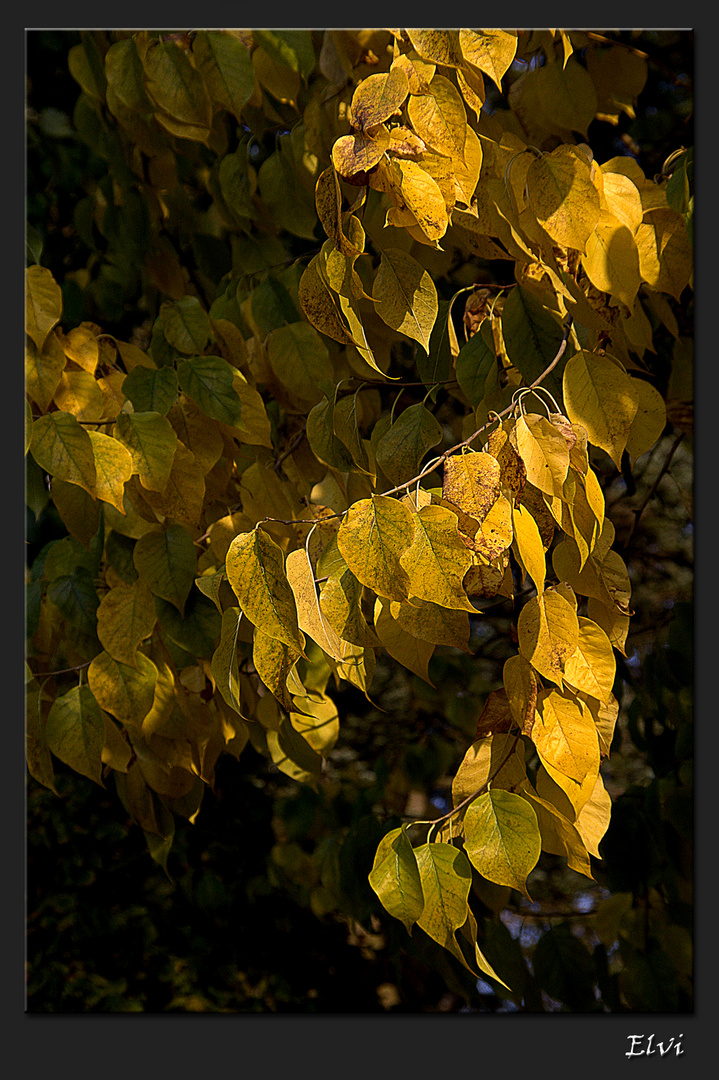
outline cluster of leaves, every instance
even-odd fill
[[[50,270],[36,263],[27,270],[28,502],[37,515],[50,499],[69,535],[46,545],[33,563],[29,581],[28,760],[33,777],[53,789],[53,757],[100,785],[111,775],[124,808],[145,832],[152,855],[165,866],[178,815],[194,822],[221,753],[239,757],[248,744],[291,779],[320,791],[341,729],[334,690],[349,683],[370,699],[378,650],[426,682],[436,649],[471,653],[471,627],[488,605],[514,602],[517,652],[504,665],[503,688],[490,694],[452,786],[453,808],[440,818],[392,827],[379,843],[369,881],[384,907],[410,931],[415,923],[466,967],[506,985],[482,951],[469,895],[473,876],[527,895],[527,878],[545,850],[589,878],[611,815],[601,771],[617,718],[615,650],[623,656],[631,611],[629,578],[589,453],[603,452],[618,471],[651,449],[667,424],[666,404],[643,360],[658,327],[679,338],[674,310],[692,275],[690,157],[675,158],[672,178],[647,179],[634,158],[615,157],[599,166],[584,139],[591,122],[631,115],[647,64],[631,50],[561,31],[391,31],[302,31],[86,34],[69,52],[69,69],[82,88],[74,126],[110,171],[76,206],[75,225],[95,255],[77,280],[98,303],[116,279],[151,312],[147,331],[126,342],[89,319],[62,330],[63,291]],[[476,268],[500,263],[508,284],[477,291],[472,282],[440,300],[433,278],[448,256]],[[312,904],[322,914],[341,905],[329,852]],[[517,59],[527,68],[506,91],[507,109],[484,109],[489,82],[498,89]],[[292,245],[316,239],[319,225],[327,238],[302,268]],[[257,166],[270,132],[275,146]]]

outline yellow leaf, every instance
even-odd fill
[[[295,599],[285,572],[281,549],[262,528],[255,528],[252,532],[240,534],[231,542],[226,559],[226,570],[229,582],[238,598],[241,609],[254,625],[260,627],[262,632],[296,649],[304,656],[304,636],[298,626]]]
[[[616,698],[610,694],[607,702],[602,702],[597,699],[584,694],[579,694],[592,715],[596,727],[601,755],[607,757],[609,756],[619,710],[619,704]]]
[[[501,80],[511,65],[517,50],[517,31],[507,31],[494,29],[477,31],[462,28],[459,33],[459,44],[463,56],[470,64],[484,72],[493,80],[497,87],[501,89]]]
[[[46,339],[43,349],[39,350],[31,338],[26,338],[25,359],[25,376],[27,393],[43,412],[47,410],[58,386],[66,363],[66,358],[56,334],[49,334]]]
[[[326,758],[335,746],[339,733],[339,715],[335,703],[325,694],[314,696],[294,696],[294,706],[289,715],[292,726],[316,752]]]
[[[401,558],[414,539],[414,522],[409,510],[400,502],[382,495],[375,495],[370,498],[358,501],[351,506],[344,518],[337,535],[338,548],[347,565],[359,581],[380,595],[400,602],[407,598],[410,585],[408,574],[400,563]]]
[[[464,611],[442,607],[435,603],[414,598],[411,603],[390,602],[390,613],[392,617],[403,630],[415,637],[436,645],[437,644],[469,651],[469,616]]]
[[[606,832],[610,822],[611,812],[611,799],[605,788],[601,774],[596,779],[594,790],[578,815],[576,821],[576,827],[588,851],[596,858],[600,858],[599,843]]]
[[[473,550],[492,563],[510,547],[513,537],[512,505],[509,499],[501,493],[482,521],[479,528],[472,538],[468,537],[466,541]]]
[[[600,204],[599,195],[592,181],[589,164],[573,147],[559,146],[552,153],[532,162],[527,170],[526,185],[529,205],[543,228],[558,245],[583,251],[600,217]]]
[[[561,498],[569,466],[569,450],[565,439],[550,422],[542,416],[528,413],[518,418],[514,429],[517,451],[525,466],[528,481],[547,495]]]
[[[135,666],[126,665],[113,659],[108,652],[104,651],[94,658],[88,669],[88,681],[90,689],[100,706],[124,724],[139,727],[153,705],[155,686],[158,674],[158,670],[154,663],[142,653],[137,653]]]
[[[557,810],[554,804],[539,797],[528,784],[521,789],[521,793],[535,810],[542,841],[542,849],[549,853],[567,857],[568,867],[594,880],[591,871],[591,864],[587,850],[576,826]]]
[[[503,681],[509,708],[515,722],[526,735],[530,735],[535,721],[538,690],[538,684],[536,676],[532,667],[522,656],[517,655],[506,659],[503,670]]]
[[[271,427],[262,397],[254,387],[249,384],[238,371],[233,378],[233,388],[241,403],[241,417],[236,429],[241,433],[242,442],[251,445],[258,445],[272,448]],[[202,464],[197,460],[198,464],[202,470]]]
[[[590,772],[581,783],[574,780],[547,761],[540,762],[536,777],[536,786],[538,795],[556,808],[565,818],[574,823],[582,808],[590,797],[596,782],[596,774]]]
[[[71,413],[56,411],[40,417],[33,424],[30,452],[38,465],[52,476],[70,483],[77,484],[94,497],[96,482],[96,470],[92,444],[88,434]]]
[[[346,321],[342,316],[338,307],[338,302],[319,271],[320,259],[316,254],[306,268],[299,283],[299,301],[308,320],[316,329],[344,345],[353,345],[354,341]]]
[[[440,154],[450,157],[457,156],[462,160],[466,138],[466,115],[462,99],[458,91],[448,79],[441,75],[435,75],[430,84],[429,94],[411,96],[408,104],[407,113],[413,129],[422,141]]]
[[[26,331],[37,347],[38,352],[41,352],[50,331],[59,321],[62,314],[62,293],[49,270],[39,265],[33,265],[26,269]]]
[[[414,540],[410,547],[401,555],[400,564],[408,576],[410,601],[415,597],[455,610],[476,611],[463,588],[462,581],[472,562],[472,557],[468,549],[459,537],[457,516],[450,510],[434,504],[421,508],[413,518],[414,526]]]
[[[444,199],[436,182],[418,163],[411,161],[398,161],[401,179],[399,185],[401,196],[417,221],[422,232],[432,241],[439,240],[446,232],[448,225],[448,218]]]
[[[631,310],[634,306],[636,295],[641,284],[639,255],[638,251],[639,231],[636,242],[629,228],[610,212],[603,209],[592,233],[587,240],[582,260],[582,264],[592,284],[601,291],[606,292],[620,300]]]
[[[399,111],[409,92],[409,86],[407,76],[401,67],[392,67],[388,73],[370,75],[361,81],[354,92],[350,107],[350,121],[352,126],[364,131],[380,124]]]
[[[538,527],[529,511],[521,506],[514,508],[512,512],[514,539],[522,565],[533,581],[540,596],[543,591],[546,572],[546,565],[544,549]]]
[[[156,621],[156,613],[153,595],[144,583],[139,580],[130,585],[122,582],[109,590],[102,599],[97,611],[97,631],[98,637],[106,652],[115,660],[123,664],[135,667],[137,650],[141,642],[151,634]]]
[[[588,617],[603,629],[613,647],[619,651],[622,655],[626,656],[626,641],[630,624],[630,617],[617,609],[614,605],[608,606],[599,599],[589,596],[587,608]]]
[[[579,625],[576,610],[576,599],[570,587],[563,585],[546,588],[542,596],[531,598],[521,610],[517,625],[519,652],[541,675],[561,686],[566,663],[576,650],[579,638]]]
[[[332,150],[332,162],[337,172],[344,177],[350,177],[360,172],[368,172],[382,159],[390,144],[390,136],[388,130],[383,124],[369,131],[340,137],[334,144]]]
[[[315,203],[318,216],[327,236],[332,240],[342,254],[348,257],[357,256],[360,252],[347,237],[342,227],[342,195],[338,179],[337,172],[334,168],[326,168],[318,177],[315,187]]]
[[[643,211],[640,193],[635,183],[628,177],[619,173],[606,172],[601,174],[604,198],[607,210],[635,235],[638,226],[642,223]]]
[[[653,447],[665,428],[667,419],[666,405],[660,393],[647,381],[637,378],[632,381],[632,388],[637,398],[638,408],[630,428],[625,451],[633,461]]]
[[[120,442],[100,432],[90,430],[89,435],[96,468],[96,493],[98,498],[113,505],[120,513],[124,514],[124,485],[132,474],[132,460],[128,451]]]
[[[253,638],[253,664],[259,676],[265,685],[288,712],[291,707],[291,701],[287,684],[288,677],[300,656],[299,651],[274,637],[264,633],[259,627],[255,627]]]
[[[620,365],[606,357],[580,350],[567,361],[563,378],[564,401],[567,413],[572,423],[581,424],[586,430],[590,442],[606,451],[617,467],[621,468],[621,457],[627,443],[631,426],[638,409],[638,399],[631,379]]]
[[[579,616],[579,637],[576,652],[565,662],[564,679],[569,685],[605,703],[609,701],[615,677],[616,667],[611,644],[606,634],[597,624],[586,618]]]
[[[524,744],[513,735],[499,733],[475,740],[467,751],[452,782],[452,797],[454,806],[457,806],[491,781],[493,788],[512,789],[520,785],[526,778],[526,770],[524,762]]]
[[[391,612],[392,602],[378,598],[375,603],[374,624],[377,637],[390,656],[429,684],[433,686],[428,671],[428,665],[435,648],[434,644],[414,636],[400,625]]]
[[[478,120],[481,114],[486,96],[483,77],[481,73],[475,70],[469,63],[457,69],[456,74],[459,88],[467,105],[473,110]]]
[[[188,399],[171,407],[167,416],[177,436],[194,455],[197,466],[205,474],[209,472],[222,455],[224,446],[218,421],[205,415]],[[233,380],[233,387],[240,398],[242,393],[239,384],[238,373]],[[240,424],[242,428],[242,418]]]
[[[693,269],[693,250],[683,215],[671,209],[662,209],[646,214],[643,223],[637,228],[636,239],[641,277],[652,289],[668,293],[679,300],[684,289],[690,281]]]
[[[305,548],[300,548],[288,554],[285,565],[287,576],[297,604],[298,622],[300,629],[310,636],[327,654],[340,661],[344,659],[343,644],[337,632],[324,616],[319,603],[311,562]]]
[[[531,737],[541,760],[581,785],[587,776],[597,776],[600,760],[597,732],[590,713],[581,701],[566,697],[555,690],[541,692],[538,696],[538,716],[533,727]]]
[[[418,56],[427,61],[444,66],[456,67],[462,63],[462,56],[459,46],[459,38],[456,30],[407,29],[405,32]]]
[[[372,296],[377,312],[385,323],[392,328],[419,342],[429,356],[429,338],[438,313],[438,302],[436,289],[428,272],[410,255],[396,248],[385,248],[381,253],[381,263],[373,284]]]
[[[96,336],[87,324],[83,324],[73,329],[64,337],[62,344],[66,355],[91,375],[94,375],[99,359],[99,344]]]
[[[469,451],[464,453],[453,455],[445,460],[442,493],[444,499],[457,507],[460,512],[460,526],[463,532],[473,535],[476,530],[469,521],[464,521],[464,515],[479,524],[483,521],[499,497],[501,472],[499,463],[494,456],[484,452]]]
[[[104,398],[101,390],[93,375],[85,371],[63,371],[54,394],[54,401],[58,408],[73,415],[79,420],[87,422],[96,422],[103,417]]]
[[[343,562],[344,570],[336,576],[329,576],[327,581],[322,587],[320,598],[321,610],[327,621],[335,630],[342,640],[359,647],[371,647],[377,645],[377,639],[364,617],[360,607],[363,587],[354,575]]]
[[[392,62],[391,68],[401,68],[407,77],[409,94],[424,94],[429,92],[429,84],[435,73],[437,67],[434,63],[424,60],[412,49],[411,52],[395,56]]]
[[[466,124],[465,129],[465,142],[462,156],[453,160],[454,180],[457,201],[469,207],[474,197],[478,182],[483,158],[481,142],[471,127]]]
[[[399,125],[390,129],[390,144],[389,151],[394,155],[412,160],[417,160],[425,153],[427,148],[421,139],[407,127]]]

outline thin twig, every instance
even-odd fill
[[[470,444],[480,434],[494,423],[497,418],[501,419],[510,414],[515,407],[513,402],[499,414],[493,414],[493,418],[487,421],[468,438],[447,450],[416,476],[403,484],[382,493],[385,496],[397,493],[409,487],[436,469],[439,465],[456,451]],[[563,337],[557,353],[549,365],[533,383],[525,389],[531,390],[540,385],[556,366],[565,352],[573,320],[570,317],[564,331]]]
[[[442,462],[455,452],[470,444],[475,438],[494,423],[496,419],[501,419],[511,413],[515,407],[514,402],[501,412],[493,414],[492,418],[485,423],[468,438],[452,447],[436,458],[416,476],[400,485],[378,494],[389,496],[407,489],[440,466]],[[556,366],[565,352],[573,320],[569,317],[556,355],[547,367],[527,389],[531,390],[540,385]],[[281,519],[266,517],[262,521],[271,521],[286,524],[293,524],[302,523],[315,524],[315,519]],[[328,520],[332,518],[343,518],[347,511],[326,516],[323,520]]]
[[[90,665],[92,662],[92,659],[80,665],[76,666],[49,672],[33,672],[33,677],[44,678],[48,678],[52,676],[79,671]]]
[[[673,457],[681,442],[684,436],[684,432],[680,432],[672,446],[668,455],[662,467],[653,484],[640,507],[634,511],[635,517],[632,527],[627,537],[622,546],[623,551],[627,549],[633,537],[641,517],[644,511],[656,492],[663,477],[667,473]]]
[[[490,784],[496,777],[514,752],[521,733],[519,729],[515,735],[512,745],[509,751],[500,761],[497,766],[490,774],[487,779],[480,787],[451,810],[438,818],[413,822],[409,824],[427,824],[433,827],[454,816],[466,806],[488,789]]]

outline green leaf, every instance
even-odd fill
[[[487,377],[492,371],[497,362],[493,347],[485,341],[481,327],[468,341],[461,346],[456,363],[456,374],[458,383],[471,405],[476,407],[485,398],[485,384]]]
[[[419,342],[430,356],[430,337],[438,312],[438,301],[436,289],[428,272],[410,255],[400,249],[388,248],[381,251],[381,263],[373,284],[372,296],[378,314],[388,326]]]
[[[154,411],[131,413],[119,412],[113,434],[128,450],[132,459],[133,471],[138,473],[142,485],[149,490],[161,492],[166,488],[170,475],[178,443],[177,437],[168,419]]]
[[[354,470],[354,461],[349,451],[345,445],[337,436],[334,429],[334,401],[330,398],[322,398],[311,410],[308,416],[306,427],[307,438],[311,448],[318,460],[340,472],[348,472]]]
[[[315,328],[306,322],[294,322],[274,329],[266,341],[267,353],[270,365],[276,377],[290,393],[291,398],[296,398],[300,406],[304,403],[314,405],[321,397],[320,385],[327,381],[334,381],[332,366],[327,347]]]
[[[93,577],[85,567],[76,567],[73,573],[55,578],[48,589],[48,597],[58,608],[67,621],[85,634],[94,635],[97,627],[97,612],[99,601]]]
[[[195,296],[185,296],[179,301],[163,303],[160,308],[160,316],[165,338],[169,344],[183,354],[191,355],[203,352],[212,333],[209,317]]]
[[[483,876],[496,884],[507,885],[521,892],[530,899],[526,886],[526,878],[538,861],[541,850],[541,839],[535,811],[521,796],[500,789],[487,791],[468,805],[464,818],[465,848],[470,861]]]
[[[306,80],[313,70],[315,65],[315,54],[310,30],[255,30],[254,35],[268,54],[280,63],[284,63]]]
[[[126,377],[122,385],[122,391],[131,402],[135,412],[155,412],[164,416],[176,401],[178,394],[178,382],[176,373],[173,368],[166,367],[155,370],[137,365]]]
[[[380,439],[376,448],[377,463],[393,485],[398,485],[416,476],[420,470],[420,463],[428,450],[442,442],[444,436],[442,428],[431,412],[421,403],[417,403],[404,410],[391,427]]]
[[[219,644],[211,659],[211,672],[220,693],[229,706],[241,715],[240,684],[237,654],[237,642],[242,613],[239,608],[231,607],[223,612]]]
[[[298,626],[295,598],[285,573],[284,560],[281,549],[263,529],[256,527],[252,532],[242,533],[233,539],[226,556],[226,570],[229,582],[238,599],[243,613],[266,634],[296,649],[304,655],[304,636]]]
[[[554,999],[566,1004],[571,1011],[586,1012],[595,1003],[595,974],[592,959],[587,949],[574,934],[568,922],[562,922],[543,934],[538,941],[533,957],[533,968],[536,979],[544,990]]]
[[[224,359],[214,356],[205,356],[177,362],[178,379],[181,390],[194,400],[201,410],[207,415],[231,426],[236,426],[240,423],[241,411],[241,401],[233,386],[234,373],[231,365]]]
[[[74,688],[54,701],[47,718],[45,730],[45,738],[48,749],[65,764],[102,786],[102,765],[101,754],[105,739],[105,720],[101,710],[89,687],[85,685]]]
[[[185,605],[197,573],[197,558],[194,545],[187,529],[179,524],[173,524],[161,532],[148,532],[137,541],[133,554],[133,561],[141,580],[145,583],[155,596],[168,601],[176,607],[180,614],[184,614]]]
[[[37,418],[33,425],[30,453],[40,467],[54,477],[80,486],[91,495],[95,496],[96,468],[91,440],[87,432],[69,412],[56,411]]]
[[[525,385],[529,385],[542,374],[556,355],[563,336],[562,320],[559,314],[545,307],[531,290],[518,284],[509,294],[504,304],[501,320],[503,337],[508,357],[521,374]],[[561,390],[561,370],[562,364],[560,360],[559,372],[555,369],[544,382],[557,395]]]
[[[361,583],[383,596],[400,601],[407,598],[410,584],[408,574],[400,564],[401,557],[410,546],[414,537],[414,525],[410,511],[401,503],[386,496],[376,495],[368,499],[362,499],[349,508],[337,534],[337,546],[347,565]]]
[[[233,113],[237,121],[241,122],[241,113],[254,91],[254,76],[249,50],[232,34],[225,31],[198,31],[193,42],[193,54],[213,100]]]
[[[369,878],[370,884],[388,913],[402,921],[410,935],[412,926],[420,916],[424,907],[424,899],[418,864],[403,825],[402,827],[389,831],[380,843]]]
[[[190,594],[186,603],[184,617],[174,605],[158,598],[156,600],[156,610],[161,629],[169,640],[192,656],[209,659],[212,657],[221,628],[221,617],[214,604],[200,593],[193,590]]]
[[[428,387],[444,381],[450,378],[452,366],[452,356],[449,325],[450,311],[449,301],[441,300],[438,304],[438,312],[430,335],[428,357],[421,351],[416,358],[416,365],[418,374],[423,383]]]
[[[144,88],[144,72],[134,38],[128,38],[111,44],[105,55],[105,69],[108,85],[122,104],[136,112],[143,113],[151,111],[152,107]]]
[[[39,232],[28,222],[26,222],[26,261],[30,263],[39,264],[43,248],[43,239]]]
[[[185,133],[187,138],[203,139],[209,136],[212,119],[212,108],[210,98],[201,73],[194,68],[188,56],[181,47],[173,42],[156,41],[151,43],[143,58],[147,91],[163,112],[156,115],[158,120],[174,133],[181,134],[183,126],[187,129]]]

